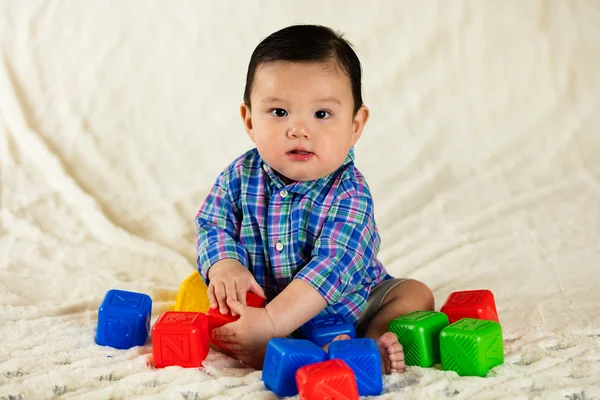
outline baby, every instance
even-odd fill
[[[387,331],[388,323],[399,316],[417,310],[433,310],[433,295],[426,285],[414,280],[392,278],[377,258],[380,240],[374,217],[374,206],[367,182],[354,165],[353,147],[360,137],[369,117],[369,110],[362,102],[360,61],[348,42],[328,27],[301,25],[285,28],[270,35],[257,46],[250,59],[241,114],[245,130],[257,147],[239,157],[220,174],[196,217],[197,234],[198,270],[207,284],[211,307],[240,316],[238,320],[214,331],[213,335],[233,351],[230,355],[255,368],[262,368],[267,343],[271,338],[293,336],[303,324],[319,314],[339,314],[355,325],[357,336],[373,338],[379,346],[385,373],[404,371],[403,350],[395,335]],[[245,297],[248,290],[268,300],[265,308],[247,307]],[[335,340],[349,339],[348,335],[340,335]]]

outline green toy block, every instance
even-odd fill
[[[442,369],[447,371],[451,370],[457,372],[459,376],[476,376],[485,377],[491,368],[504,363],[504,356],[503,339],[501,326],[498,322],[468,318],[464,318],[444,328],[440,334],[440,345]]]
[[[449,323],[447,315],[441,312],[425,311],[416,311],[395,319],[389,323],[388,330],[396,334],[398,341],[402,344],[405,357],[405,365],[410,366],[431,367],[440,361],[439,335],[441,330],[446,327]]]

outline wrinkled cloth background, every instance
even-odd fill
[[[326,1],[13,1],[1,0],[0,15],[0,399],[96,399],[139,398],[190,399],[276,399],[262,384],[259,373],[211,350],[204,369],[151,369],[151,344],[125,351],[97,346],[94,342],[98,306],[107,290],[117,288],[148,293],[153,299],[153,321],[173,306],[179,284],[195,268],[194,217],[218,173],[239,154],[253,146],[245,134],[238,114],[249,56],[261,38],[292,23],[322,23],[342,31],[355,46],[363,64],[365,101],[373,115],[356,149],[357,163],[372,188],[382,241],[380,257],[393,275],[421,279],[434,290],[438,310],[452,290],[487,288],[494,292],[503,329],[506,361],[484,378],[465,378],[437,369],[408,368],[407,373],[385,376],[384,398],[535,398],[600,399],[600,271],[600,3],[596,1],[382,1],[372,2]]]

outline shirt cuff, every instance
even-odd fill
[[[207,285],[209,284],[208,273],[213,264],[224,259],[234,259],[241,263],[245,268],[247,265],[247,254],[245,248],[240,244],[231,239],[227,240],[221,240],[210,242],[207,244],[201,244],[198,249],[197,267],[200,274]]]
[[[331,259],[317,259],[313,258],[294,278],[299,279],[304,281],[313,287],[326,301],[329,306],[335,305],[341,301],[348,287],[349,283],[333,264]]]

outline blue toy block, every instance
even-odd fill
[[[348,366],[352,369],[355,375],[360,396],[364,396],[377,395],[381,394],[383,387],[381,356],[376,342],[370,338],[360,338],[362,339],[341,340],[331,343],[328,349],[329,359],[340,359],[346,362]]]
[[[144,345],[150,331],[150,326],[152,303],[151,298],[146,294],[112,289],[107,292],[102,303],[99,308],[98,317],[98,322],[96,336],[96,343],[100,345],[113,347],[119,349],[127,349],[136,346]]]
[[[298,395],[298,391],[296,383],[296,373],[298,369],[306,365],[324,361],[327,359],[327,354],[322,348],[307,340],[299,339],[276,338],[270,340],[267,346],[262,375],[262,379],[268,389],[281,397]]]
[[[302,337],[313,342],[319,346],[324,346],[332,342],[335,337],[342,334],[348,334],[352,339],[356,337],[355,327],[343,317],[334,313],[333,315],[318,315],[309,321],[301,327],[301,331]]]

